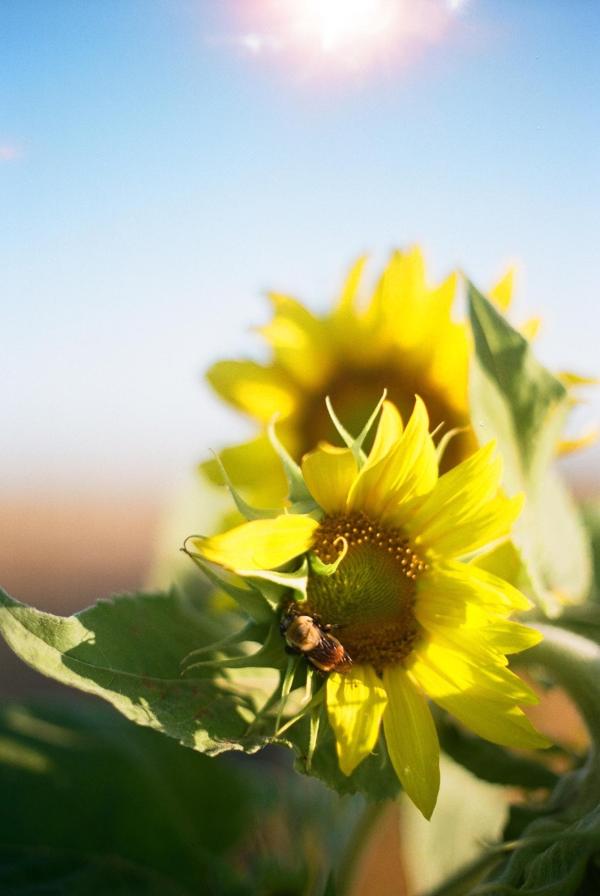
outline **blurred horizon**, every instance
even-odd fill
[[[539,313],[544,319],[538,354],[550,367],[597,375],[600,177],[597,156],[600,116],[595,98],[600,72],[597,44],[600,7],[582,2],[517,3],[494,0],[352,0],[341,20],[339,0],[317,5],[310,0],[223,2],[85,4],[64,0],[48,4],[19,0],[0,9],[0,165],[4,357],[2,491],[4,496],[131,496],[160,501],[186,485],[196,464],[210,449],[245,436],[253,428],[217,401],[202,380],[202,371],[218,357],[264,356],[258,338],[247,330],[267,320],[266,288],[293,293],[316,309],[325,309],[337,293],[350,262],[365,249],[373,254],[366,281],[371,285],[391,249],[421,243],[432,282],[460,266],[486,291],[512,262],[518,267],[514,321]],[[568,462],[567,471],[576,482],[589,482],[600,459],[596,446]],[[591,387],[588,406],[577,411],[576,423],[600,420],[600,394]]]

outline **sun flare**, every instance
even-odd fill
[[[289,0],[290,14],[294,17],[297,29],[319,46],[324,53],[331,53],[357,50],[380,40],[393,28],[398,12],[398,4],[387,0]]]

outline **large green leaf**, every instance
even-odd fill
[[[474,429],[481,445],[495,437],[505,464],[504,482],[509,493],[524,492],[526,497],[525,510],[515,532],[515,540],[521,549],[534,590],[534,595],[547,613],[557,614],[563,601],[580,602],[589,593],[591,578],[590,550],[585,531],[573,502],[555,468],[555,446],[562,433],[569,404],[566,388],[536,360],[529,342],[509,325],[506,319],[470,283],[469,288],[469,307],[475,345],[470,382],[471,411]]]
[[[207,642],[206,613],[189,601],[180,600],[175,593],[126,595],[103,601],[69,618],[62,618],[22,605],[0,590],[0,631],[11,648],[27,663],[43,674],[107,700],[132,721],[162,731],[185,745],[212,755],[228,749],[241,749],[241,741],[250,750],[258,748],[262,743],[244,739],[248,715],[253,705],[251,697],[243,693],[233,693],[225,681],[220,687],[214,678],[181,678],[181,663],[186,655]]]
[[[256,639],[264,644],[258,659],[251,656],[227,660],[228,669],[213,661],[224,654],[209,650],[197,658],[208,665],[196,667],[182,678],[182,662],[190,653],[211,643],[215,634],[201,600],[182,599],[177,593],[123,595],[97,604],[69,618],[61,618],[18,603],[0,590],[0,632],[17,655],[44,675],[107,700],[131,721],[157,730],[200,752],[213,756],[230,749],[251,753],[271,743],[292,747],[298,760],[298,769],[318,777],[341,794],[363,793],[376,801],[396,794],[399,786],[383,747],[363,762],[348,778],[339,771],[333,735],[324,713],[311,769],[306,762],[310,738],[307,718],[289,727],[283,736],[275,737],[278,701],[267,703],[288,660],[277,625],[256,630]],[[304,693],[306,667],[301,663],[294,683],[296,702]],[[294,715],[294,699],[288,712]]]

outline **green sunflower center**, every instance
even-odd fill
[[[382,527],[360,513],[347,515],[326,517],[315,532],[313,551],[323,563],[333,563],[339,556],[344,540],[347,545],[347,552],[336,571],[328,576],[311,571],[308,586],[308,608],[323,624],[333,626],[332,632],[343,645],[355,663],[369,663],[377,669],[402,661],[411,651],[419,630],[414,614],[414,607],[417,579],[427,566],[399,530]]]

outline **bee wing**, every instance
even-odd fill
[[[311,658],[315,660],[319,665],[341,667],[339,666],[350,664],[352,661],[342,644],[335,638],[323,632],[317,646],[311,650]]]

